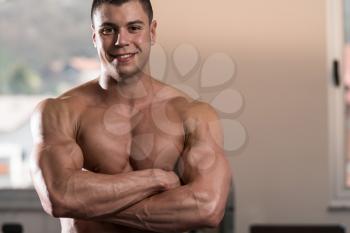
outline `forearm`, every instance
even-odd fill
[[[207,190],[190,185],[185,185],[174,189],[158,194],[144,200],[119,213],[104,218],[103,221],[122,225],[134,228],[157,232],[182,232],[198,228],[213,226],[213,212],[215,204],[213,203],[214,199],[210,192]]]
[[[108,214],[117,212],[129,207],[138,202],[154,194],[164,190],[164,187],[156,177],[155,170],[149,170],[137,171],[113,175],[98,174],[87,171],[81,171],[73,173],[70,177],[63,181],[52,185],[56,187],[50,189],[53,202],[53,211],[57,217],[62,217],[86,219],[91,219]]]

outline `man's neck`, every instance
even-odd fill
[[[104,90],[107,102],[122,104],[126,104],[132,108],[141,109],[146,106],[150,104],[153,98],[153,87],[152,78],[147,75],[143,74],[138,76],[128,77],[120,81],[118,81],[112,77],[106,76],[105,77],[101,76],[99,79],[99,83],[100,87]]]

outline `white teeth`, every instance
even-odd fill
[[[132,56],[132,54],[127,54],[119,56],[120,58],[124,59],[128,58]]]

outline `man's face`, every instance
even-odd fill
[[[147,13],[143,9],[141,4],[137,1],[130,1],[119,6],[111,4],[103,4],[95,10],[93,21],[93,41],[97,49],[104,75],[108,75],[118,80],[140,74],[140,72],[147,73],[149,72],[148,62],[150,53],[150,47],[155,41],[156,22],[154,20],[150,25]]]

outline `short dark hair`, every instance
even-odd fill
[[[134,0],[93,0],[91,10],[91,20],[93,24],[93,17],[94,13],[98,7],[105,3],[109,4],[113,4],[119,6],[123,4]],[[149,23],[151,23],[153,19],[153,9],[150,0],[135,0],[137,1],[141,4],[144,10],[147,14],[149,19]]]

